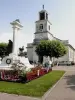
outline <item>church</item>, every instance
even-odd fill
[[[63,56],[58,58],[57,60],[57,58],[53,58],[53,61],[56,61],[60,63],[58,64],[65,63],[66,64],[75,63],[75,50],[72,45],[70,45],[68,40],[61,40],[53,36],[53,35],[50,31],[51,25],[52,25],[48,18],[48,12],[44,9],[44,5],[43,4],[43,8],[39,13],[39,21],[38,19],[35,23],[35,27],[36,29],[35,30],[33,43],[28,43],[27,46],[27,54],[29,61],[36,62],[38,62],[38,56],[35,51],[36,49],[37,43],[38,45],[40,41],[43,40],[58,40],[63,43],[65,43],[63,44],[67,47],[67,51],[68,50],[66,55]]]

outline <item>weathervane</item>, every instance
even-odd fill
[[[43,4],[43,8],[44,10],[44,6]]]

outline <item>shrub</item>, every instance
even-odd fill
[[[19,74],[19,78],[20,82],[25,83],[27,80],[26,75],[26,71],[22,70]]]

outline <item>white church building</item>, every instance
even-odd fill
[[[46,10],[45,11],[43,6],[43,11],[42,9],[39,13],[39,20],[35,22],[35,27],[36,27],[34,35],[35,36],[33,42],[34,43],[28,43],[27,46],[27,53],[29,61],[33,61],[34,63],[34,61],[38,62],[38,56],[35,51],[37,44],[40,44],[38,43],[42,40],[58,40],[64,43],[68,50],[67,54],[62,57],[57,58],[59,59],[54,58],[53,61],[64,62],[68,63],[73,62],[75,62],[75,49],[71,46],[73,45],[70,45],[68,40],[61,40],[53,36],[54,35],[50,32],[50,28],[52,24],[51,23],[48,19],[48,13]]]

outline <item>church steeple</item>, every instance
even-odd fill
[[[39,13],[39,19],[40,20],[36,21],[35,26],[36,24],[35,28],[35,32],[34,35],[35,33],[35,37],[34,42],[35,40],[46,39],[50,39],[52,37],[50,33],[50,28],[51,24],[48,19],[48,12],[44,9],[44,5],[41,7],[43,8]]]
[[[44,4],[43,6],[43,11],[44,9]]]
[[[39,14],[39,20],[44,20],[48,19],[48,13],[44,8],[44,4],[42,7],[44,9],[40,11]]]

